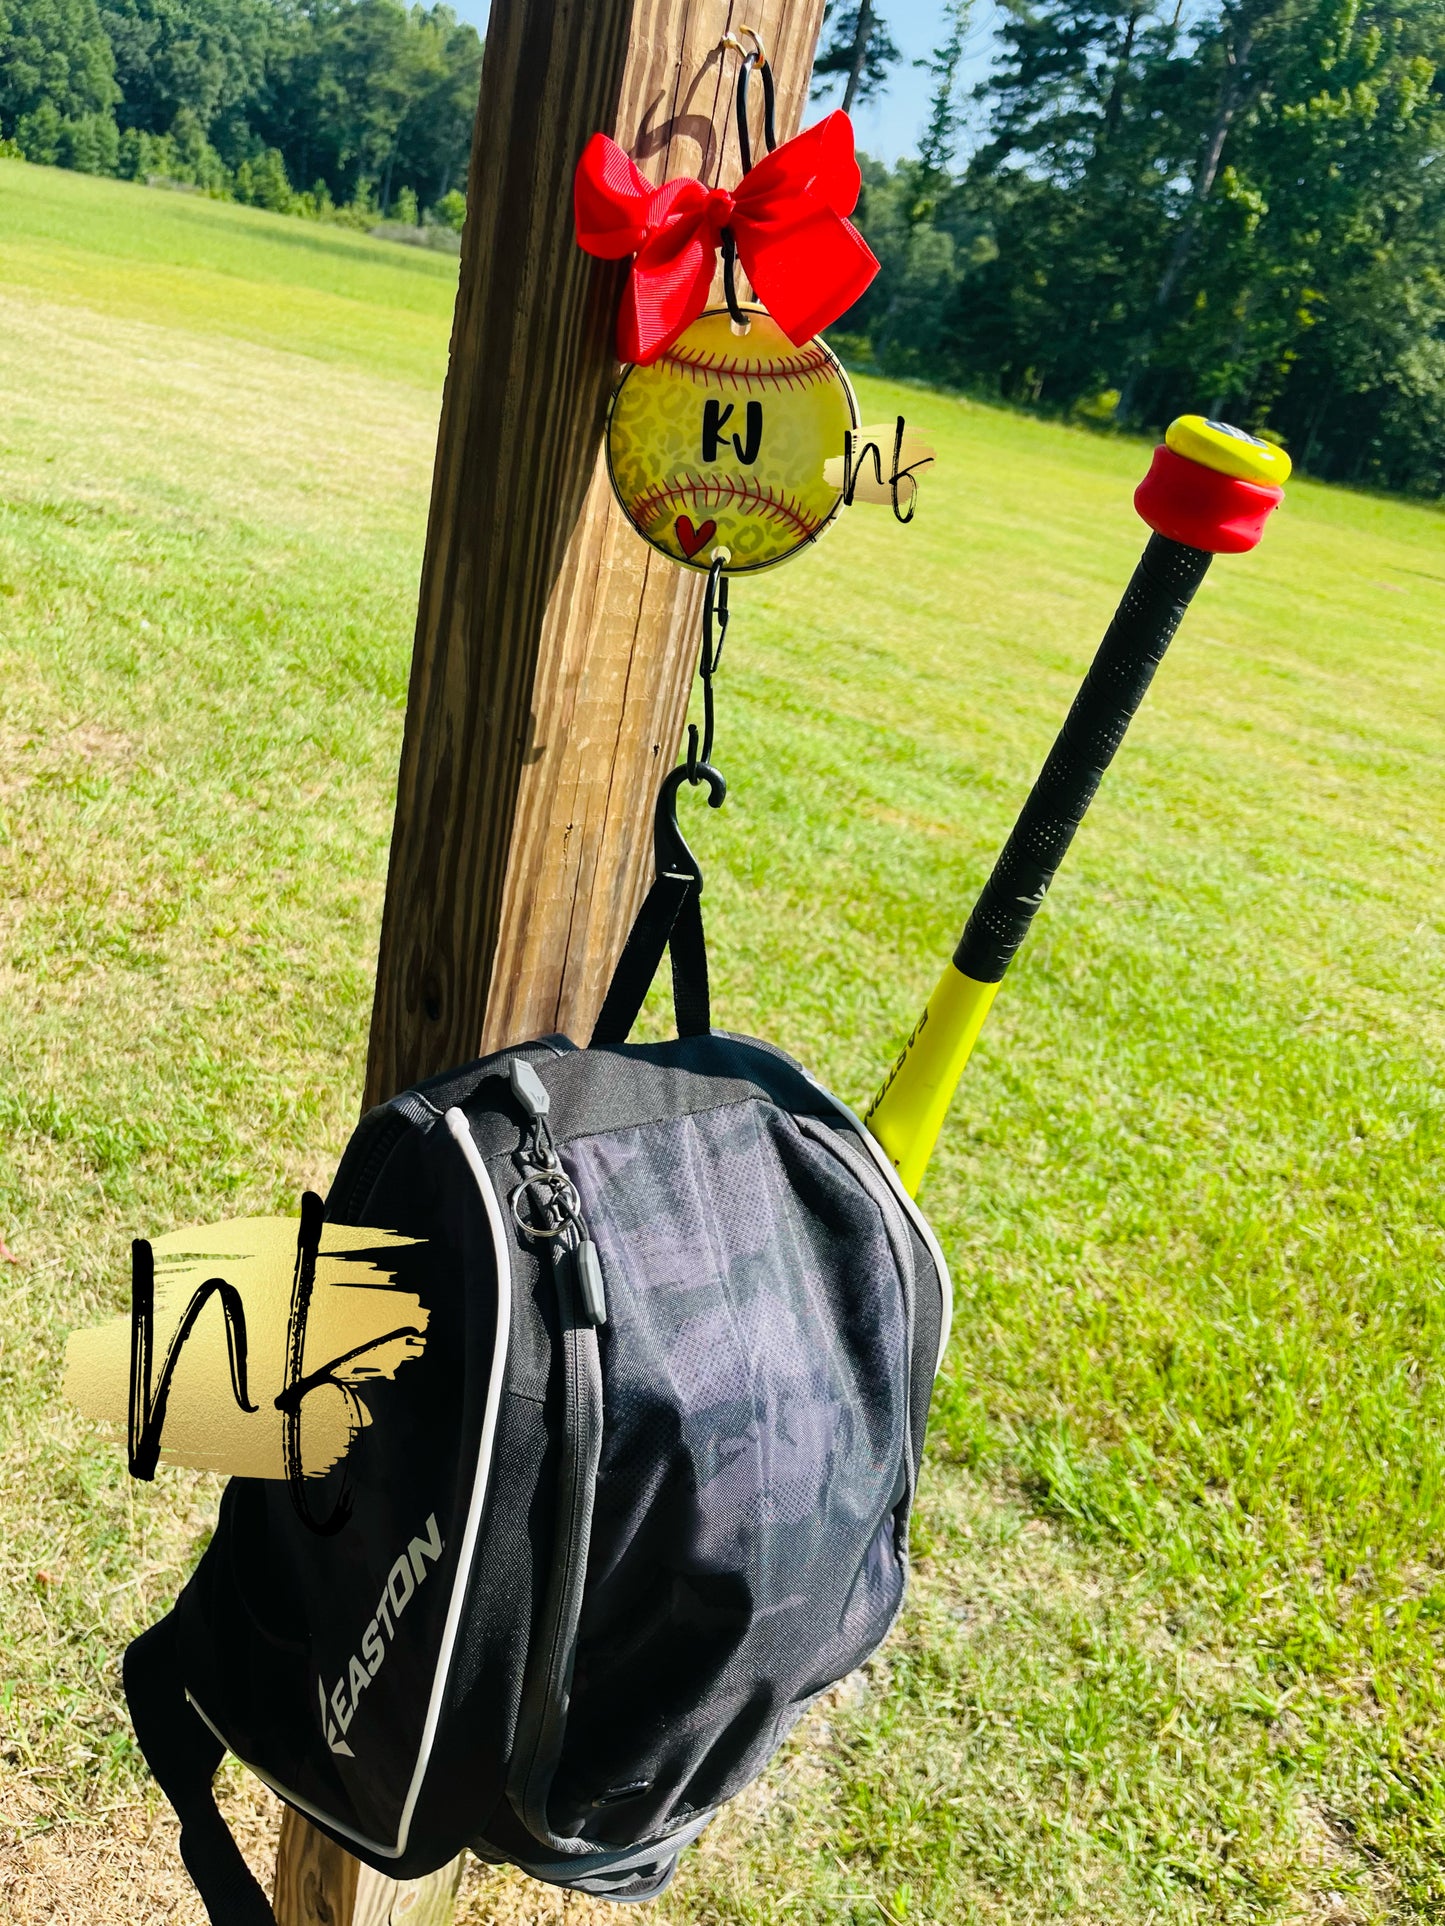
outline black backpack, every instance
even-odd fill
[[[951,1287],[937,1241],[857,1117],[779,1049],[711,1029],[696,871],[658,875],[630,938],[589,1049],[548,1037],[422,1083],[368,1113],[349,1142],[324,1217],[421,1238],[405,1280],[430,1313],[423,1355],[366,1394],[371,1420],[325,1479],[232,1480],[211,1542],[173,1611],[126,1651],[125,1687],[141,1749],[182,1819],[181,1851],[216,1926],[267,1926],[273,1914],[217,1812],[210,1782],[226,1749],[358,1859],[397,1879],[421,1877],[467,1849],[550,1882],[619,1900],[652,1898],[718,1807],[754,1779],[809,1704],[872,1655],[898,1615],[906,1586],[908,1521],[935,1371],[947,1333]],[[669,939],[680,1036],[662,1045],[624,1043]],[[323,1206],[303,1203],[297,1279],[315,1259]]]

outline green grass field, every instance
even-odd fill
[[[1445,1918],[1445,1294],[1441,831],[1445,812],[1445,514],[1300,484],[1258,553],[1217,563],[995,1008],[922,1196],[953,1262],[958,1315],[934,1420],[910,1611],[866,1678],[809,1721],[766,1783],[716,1826],[652,1916],[669,1922],[1424,1921]],[[123,1816],[150,1807],[116,1687],[121,1644],[165,1607],[204,1540],[217,1482],[171,1470],[146,1490],[57,1394],[65,1333],[126,1303],[128,1238],[227,1215],[291,1209],[303,1183],[325,1188],[358,1096],[454,261],[240,209],[0,161],[0,909],[3,1351],[0,1355],[0,1798],[12,1871],[56,1838],[74,1919]],[[719,694],[726,809],[699,821],[720,1019],[779,1040],[853,1100],[866,1099],[931,986],[1143,543],[1129,500],[1148,450],[866,380],[865,419],[907,412],[941,454],[911,529],[865,509],[803,560],[739,587]],[[469,1884],[466,1920],[584,1919],[506,1875]]]

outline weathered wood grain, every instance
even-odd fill
[[[274,1906],[280,1926],[419,1926],[447,1926],[464,1864],[462,1857],[423,1879],[401,1882],[390,1880],[361,1864],[289,1808],[283,1817],[276,1871]]]
[[[489,22],[470,173],[457,305],[436,457],[373,1012],[367,1094],[372,1098],[475,1052],[492,964],[539,637],[569,537],[581,510],[603,417],[611,368],[609,326],[621,270],[584,257],[572,238],[571,173],[586,138],[615,119],[633,26],[634,0],[497,0]]]
[[[273,1895],[273,1908],[280,1926],[353,1926],[357,1886],[363,1869],[358,1862],[288,1807],[282,1818]]]
[[[464,1857],[459,1857],[435,1873],[415,1881],[393,1882],[367,1868],[360,1869],[350,1926],[446,1926],[452,1917],[453,1905],[465,1863]]]
[[[585,1043],[651,870],[650,815],[658,780],[677,753],[699,646],[701,580],[650,551],[635,535],[612,496],[599,452],[585,506],[574,528],[540,641],[530,716],[531,746],[521,777],[503,893],[495,964],[478,1044],[483,1053],[523,1037],[560,1030]],[[763,5],[672,4],[638,8],[659,37],[678,27],[671,92],[636,56],[630,63],[614,131],[651,180],[684,173],[731,184],[740,168],[733,108],[738,56],[720,49],[723,34],[751,24],[768,47],[777,80],[779,138],[788,138],[800,125],[823,7],[814,0],[767,0]],[[760,118],[754,128],[754,151],[761,151]]]

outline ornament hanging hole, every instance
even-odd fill
[[[746,337],[751,331],[751,322],[746,320],[741,323],[733,319],[730,323],[731,333],[736,337]]]

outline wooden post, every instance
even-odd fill
[[[750,26],[764,41],[776,76],[780,139],[800,126],[824,0],[494,0],[486,40],[452,348],[440,426],[385,904],[365,1095],[369,1105],[419,1078],[522,1038],[561,1029],[584,1042],[651,869],[650,817],[657,782],[676,756],[698,649],[702,581],[646,548],[612,499],[600,451],[623,269],[589,260],[574,243],[570,178],[591,132],[610,130],[654,182],[685,172],[717,184],[739,178],[734,102],[739,59],[722,38]],[[461,1865],[408,1885],[377,1878],[288,1810],[275,1883],[278,1926],[445,1926]]]
[[[646,817],[658,777],[676,753],[697,649],[701,582],[642,545],[611,498],[599,457],[621,270],[588,260],[572,239],[571,170],[593,130],[611,130],[655,182],[680,173],[735,182],[739,163],[733,108],[739,57],[720,43],[746,25],[763,37],[775,70],[781,138],[798,129],[823,10],[819,0],[500,0],[489,23],[453,344],[442,417],[382,932],[366,1089],[371,1104],[419,1077],[522,1037],[560,1028],[584,1042],[650,867]]]
[[[448,1926],[464,1864],[460,1857],[427,1878],[404,1882],[392,1881],[362,1865],[288,1807],[282,1822],[275,1881],[274,1909],[280,1926]]]

